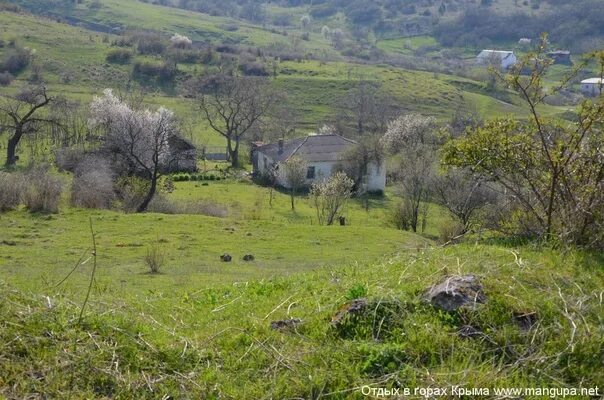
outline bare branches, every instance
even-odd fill
[[[232,165],[236,167],[239,163],[239,147],[241,139],[268,114],[269,109],[277,102],[278,97],[275,91],[268,88],[268,79],[253,77],[236,77],[218,76],[204,83],[200,89],[199,98],[199,107],[211,128],[227,140],[227,145]]]
[[[9,131],[9,137],[7,149],[6,167],[14,166],[17,160],[16,151],[18,144],[23,136],[39,130],[42,125],[55,122],[52,118],[33,116],[39,114],[39,111],[49,105],[55,99],[48,95],[45,86],[25,87],[13,97],[5,99],[5,104],[0,105],[0,114],[5,114],[0,129]]]

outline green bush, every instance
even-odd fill
[[[114,49],[110,50],[106,56],[106,61],[110,63],[121,64],[125,64],[129,63],[132,57],[132,51],[125,49]]]

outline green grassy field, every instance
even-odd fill
[[[172,263],[161,276],[146,275],[141,267],[119,267],[131,250],[112,248],[118,240],[130,241],[142,235],[153,236],[145,227],[157,228],[157,215],[127,216],[110,213],[68,212],[43,220],[18,212],[1,216],[3,225],[10,221],[36,237],[25,250],[16,258],[20,243],[10,248],[12,272],[1,266],[0,293],[5,300],[0,305],[0,357],[0,394],[12,398],[42,393],[54,397],[91,398],[109,397],[130,398],[186,397],[217,398],[365,398],[360,389],[365,385],[384,388],[425,387],[593,387],[602,383],[601,287],[604,283],[600,259],[578,253],[561,254],[546,250],[483,244],[466,244],[445,248],[416,246],[398,250],[400,254],[370,263],[357,262],[324,267],[292,275],[252,273],[244,266],[220,267],[219,280],[190,268],[187,273]],[[419,298],[425,289],[449,274],[475,273],[483,282],[488,301],[476,309],[457,313],[443,313],[423,304]],[[99,239],[97,280],[82,324],[76,323],[91,267],[89,262],[59,287],[54,286],[70,268],[56,264],[58,258],[76,260],[87,239],[87,218],[92,214]],[[336,328],[329,321],[346,300],[360,295],[368,298],[373,306],[366,314],[351,319]],[[293,331],[274,331],[269,328],[270,321],[299,317],[303,324]],[[188,217],[172,220],[179,231],[193,232],[186,228],[208,220]],[[513,316],[536,312],[536,321],[529,329],[520,327]],[[485,336],[464,339],[457,333],[465,324],[478,328]],[[302,251],[300,241],[289,236],[282,249]],[[356,235],[349,242],[367,244],[367,238]],[[208,229],[215,243],[224,236]],[[419,242],[408,235],[403,240],[407,245]],[[246,226],[258,236],[260,230]],[[265,225],[274,235],[276,227]]]

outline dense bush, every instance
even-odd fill
[[[133,69],[133,73],[136,77],[148,79],[156,79],[160,82],[168,82],[174,79],[176,72],[176,67],[172,64],[165,63],[163,64],[158,64],[150,62],[135,62]]]
[[[58,213],[63,187],[63,183],[59,178],[50,174],[48,170],[42,167],[38,167],[27,172],[25,176],[25,185],[23,193],[23,202],[28,210],[32,212],[51,213]]]
[[[108,161],[98,156],[92,156],[83,157],[76,169],[71,190],[71,202],[73,206],[85,208],[107,209],[111,207],[116,198],[114,190],[113,179],[113,175]]]
[[[240,68],[243,73],[248,76],[269,76],[270,74],[265,65],[255,62],[248,62],[246,63],[241,63]]]
[[[106,57],[106,61],[110,63],[125,64],[129,63],[132,57],[132,51],[125,49],[114,49],[110,50]]]
[[[158,33],[150,32],[137,32],[132,35],[132,39],[137,45],[137,50],[140,54],[151,55],[158,55],[162,54],[165,50],[167,46],[166,42]]]
[[[0,86],[6,86],[10,85],[14,78],[12,74],[9,72],[0,72]]]
[[[16,173],[10,173],[0,172],[0,212],[7,211],[15,208],[20,204],[23,188],[23,180],[21,175]]]
[[[8,72],[12,74],[16,74],[22,71],[30,64],[31,60],[31,52],[27,49],[16,46],[12,49],[6,53],[0,62],[0,72]]]

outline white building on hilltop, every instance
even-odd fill
[[[513,51],[487,50],[482,50],[478,55],[476,59],[477,63],[483,65],[490,65],[497,66],[502,69],[507,69],[516,64],[517,58]]]
[[[581,92],[585,95],[594,97],[602,94],[603,81],[602,78],[590,78],[581,81],[580,88]]]

